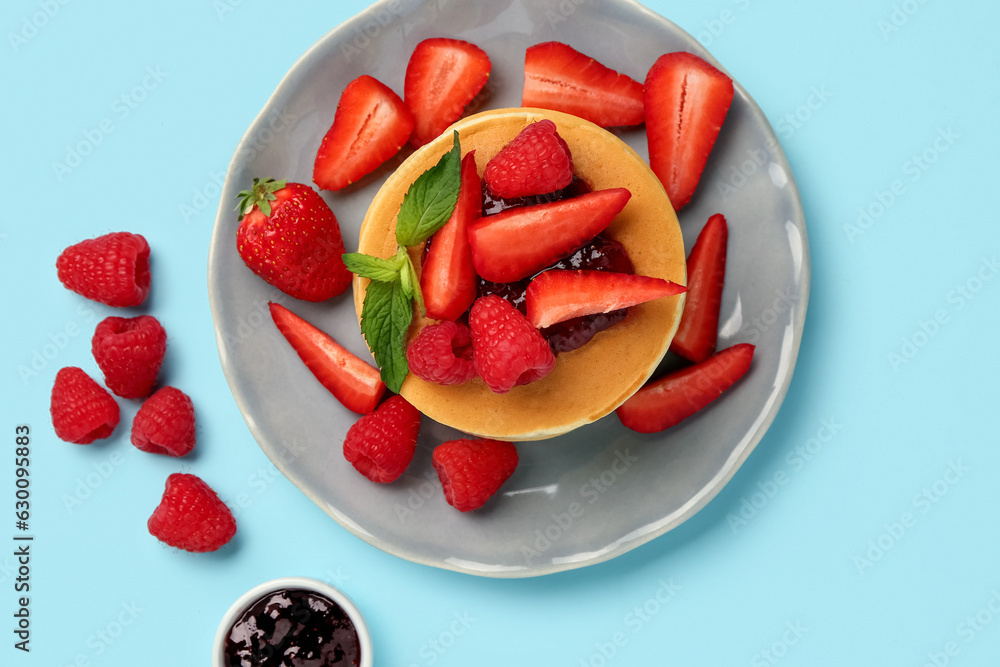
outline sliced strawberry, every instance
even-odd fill
[[[474,265],[479,275],[487,280],[501,283],[512,282],[530,276],[579,248],[605,229],[629,201],[631,194],[626,188],[614,188],[591,192],[575,198],[531,206],[514,208],[481,219],[469,227],[469,237]]]
[[[553,41],[534,45],[526,50],[522,106],[544,108],[570,113],[605,127],[640,125],[644,121],[643,88],[642,84],[605,66],[597,61],[565,44]]]
[[[716,399],[746,373],[750,366],[755,347],[745,343],[732,346],[696,365],[688,367],[647,384],[615,411],[626,427],[641,433],[652,433],[661,431],[675,425],[694,414]]]
[[[655,277],[604,271],[585,271],[550,270],[542,273],[532,280],[527,289],[525,302],[527,319],[538,329],[576,317],[626,308],[659,298],[683,293],[686,288],[682,285]]]
[[[671,351],[689,360],[697,363],[706,360],[715,352],[717,341],[720,309],[725,273],[728,233],[728,228],[725,217],[719,213],[711,216],[701,232],[687,260],[688,290],[682,319],[670,347]]]
[[[417,45],[408,63],[404,83],[404,98],[415,119],[415,127],[410,140],[413,147],[420,147],[437,137],[450,125],[461,117],[466,107],[486,84],[491,72],[491,63],[489,57],[482,49],[466,41],[443,38],[429,38]]]
[[[313,180],[321,189],[340,190],[370,173],[396,154],[409,138],[414,126],[413,116],[401,99],[389,88],[371,76],[363,75],[351,82],[344,90],[339,101],[333,124],[324,137],[315,159]]]
[[[434,319],[455,320],[469,309],[476,297],[477,291],[477,278],[468,239],[468,226],[480,217],[482,206],[482,188],[474,155],[475,151],[470,151],[463,159],[461,167],[461,184],[457,203],[450,219],[433,236],[426,256],[423,261],[420,280],[427,316]]]
[[[688,203],[694,193],[734,96],[733,82],[728,76],[697,56],[684,51],[662,55],[649,71],[645,84],[644,100],[650,165],[664,186],[675,209],[679,210]]]
[[[380,377],[379,371],[344,348],[330,336],[277,303],[269,303],[270,314],[276,325],[312,373],[345,407],[359,414],[368,414],[376,408],[386,388]]]

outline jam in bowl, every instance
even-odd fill
[[[371,639],[360,613],[350,600],[339,591],[319,581],[304,578],[288,577],[267,582],[252,589],[238,599],[225,614],[217,631],[213,648],[213,667],[372,667]]]

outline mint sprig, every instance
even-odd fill
[[[405,350],[406,334],[413,318],[413,301],[417,302],[420,312],[424,313],[424,303],[415,268],[406,249],[427,240],[447,222],[456,207],[461,181],[460,174],[461,152],[458,133],[454,132],[453,149],[445,154],[436,165],[419,176],[407,191],[397,217],[396,225],[397,255],[388,259],[357,253],[349,253],[342,256],[349,271],[370,280],[362,307],[361,330],[380,370],[382,379],[391,391],[398,393],[409,371]]]

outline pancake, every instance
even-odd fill
[[[634,306],[624,320],[601,332],[580,349],[559,354],[554,370],[542,380],[516,387],[506,394],[495,394],[478,378],[459,385],[441,386],[408,374],[400,393],[427,417],[472,435],[512,441],[545,439],[559,435],[607,416],[645,383],[666,353],[678,325],[684,302],[684,294]],[[453,147],[452,130],[458,130],[463,155],[473,149],[480,176],[489,160],[530,123],[547,118],[552,120],[571,151],[576,173],[594,190],[624,186],[633,194],[627,205],[603,233],[624,245],[637,273],[686,284],[686,261],[679,223],[664,188],[643,159],[613,134],[588,121],[563,113],[539,109],[503,109],[480,113],[457,122],[440,137],[413,153],[386,182],[375,197],[361,226],[359,252],[385,258],[396,256],[395,219],[409,185]],[[368,280],[354,277],[355,304],[359,319]],[[436,321],[416,316],[408,334],[411,339],[422,328]],[[409,250],[418,271],[422,247]]]

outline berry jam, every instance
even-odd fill
[[[342,608],[330,599],[313,591],[297,589],[270,592],[250,606],[234,623],[226,640],[224,664],[228,667],[343,667],[360,665],[360,643],[355,626]]]
[[[484,180],[482,184],[483,209],[482,213],[483,217],[499,213],[508,209],[553,202],[576,197],[591,192],[589,185],[581,178],[576,175],[566,188],[550,193],[532,196],[509,199],[499,197],[491,192]]]
[[[566,352],[582,347],[598,333],[623,320],[628,312],[628,308],[604,313],[599,313],[570,319],[540,330],[555,354]],[[634,268],[623,246],[619,243],[601,234],[574,253],[545,269],[609,271],[634,274]],[[507,200],[497,197],[483,183],[483,216],[492,215],[508,209],[545,203],[580,196],[592,190],[580,177],[575,177],[570,186],[551,194]],[[495,283],[479,279],[477,297],[492,294],[500,296],[525,313],[525,294],[532,277],[511,283]]]

